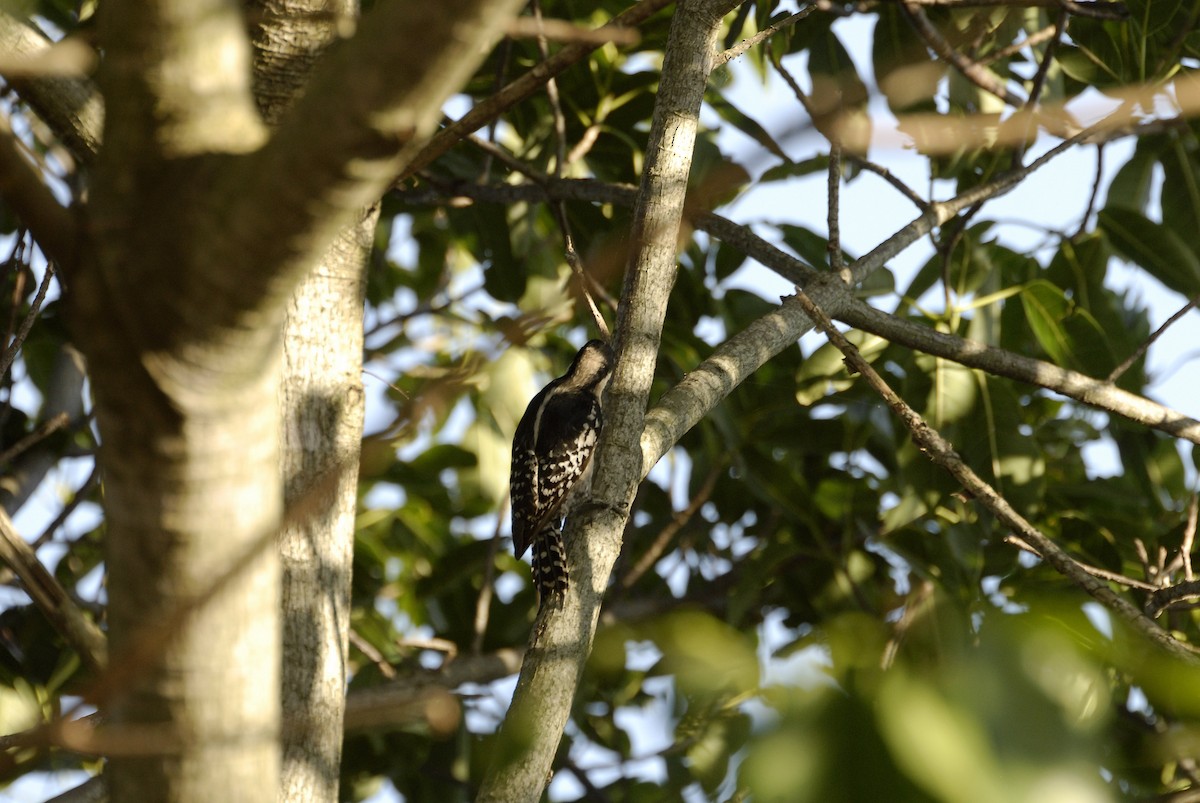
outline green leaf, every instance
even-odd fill
[[[782,180],[795,177],[801,177],[828,170],[829,156],[823,154],[798,162],[786,161],[767,169],[760,177],[760,181],[766,182]]]
[[[1116,207],[1103,209],[1099,215],[1100,226],[1118,252],[1128,260],[1140,266],[1169,288],[1190,297],[1200,292],[1200,260],[1174,230],[1150,220],[1140,213],[1132,210]]]
[[[932,111],[935,107],[935,95],[946,70],[946,65],[930,59],[924,43],[913,34],[912,26],[897,8],[884,4],[880,9],[874,35],[872,53],[874,74],[892,112]]]
[[[1106,198],[1106,207],[1121,207],[1145,213],[1149,200],[1155,172],[1164,144],[1161,137],[1148,137],[1138,141],[1134,154],[1118,171],[1109,186]]]
[[[1061,323],[1071,311],[1071,303],[1057,286],[1043,280],[1037,280],[1028,284],[1022,291],[1021,299],[1027,319],[1034,334],[1043,349],[1053,361],[1060,365],[1070,365],[1072,353],[1070,340]]]
[[[730,123],[748,137],[758,143],[772,154],[783,160],[789,160],[788,156],[770,134],[755,120],[747,115],[715,91],[709,91],[706,98],[708,105],[724,120]]]
[[[1170,146],[1164,149],[1161,160],[1164,170],[1164,177],[1160,197],[1163,225],[1172,230],[1185,243],[1194,254],[1200,251],[1200,157],[1194,148],[1189,148],[1179,137],[1175,137]]]
[[[828,239],[806,227],[789,224],[779,226],[785,243],[795,250],[798,255],[812,266],[821,266],[829,264]],[[855,257],[843,249],[842,254],[844,263],[849,264],[854,261]]]

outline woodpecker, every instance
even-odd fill
[[[603,425],[602,395],[612,372],[614,357],[611,347],[599,340],[591,340],[580,349],[566,374],[550,382],[530,402],[516,429],[512,447],[510,487],[514,552],[519,559],[531,545],[533,549],[533,574],[541,605],[560,606],[566,590],[569,576],[561,526],[567,510],[565,505],[573,490],[587,487],[590,481],[590,460]]]

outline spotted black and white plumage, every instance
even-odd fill
[[[566,590],[569,576],[561,528],[562,521],[567,511],[565,505],[573,490],[586,486],[592,454],[603,425],[601,398],[612,371],[614,356],[608,345],[598,340],[591,340],[579,351],[566,374],[552,381],[533,398],[518,425],[513,440],[510,485],[514,550],[519,559],[531,545],[533,549],[533,574],[542,604],[559,605]]]

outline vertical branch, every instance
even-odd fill
[[[542,612],[502,732],[504,746],[484,781],[478,801],[533,801],[539,798],[546,783],[595,632],[600,603],[618,554],[628,509],[644,472],[639,444],[668,298],[676,273],[676,247],[702,100],[713,61],[722,16],[737,5],[736,0],[681,0],[669,31],[659,92],[646,151],[646,162],[632,223],[632,251],[627,268],[615,339],[617,361],[606,402],[606,429],[597,453],[593,494],[599,504],[586,508],[568,523],[568,557],[574,578],[561,610]]]
[[[829,236],[827,246],[831,270],[840,275],[843,281],[849,282],[850,276],[843,263],[839,226],[839,203],[842,153],[840,143],[835,139],[831,141],[827,180],[828,211],[827,218]]]

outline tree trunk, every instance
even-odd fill
[[[112,699],[100,700],[107,717],[112,799],[142,803],[209,800],[254,803],[276,799],[279,774],[279,561],[275,543],[282,509],[277,406],[281,311],[243,294],[241,278],[214,270],[223,240],[203,224],[218,218],[229,195],[213,186],[214,166],[262,146],[266,133],[250,101],[247,71],[228,67],[250,63],[240,9],[216,0],[164,1],[148,4],[105,3],[98,24],[107,51],[99,78],[107,103],[102,147],[92,173],[83,261],[70,284],[74,337],[88,358],[101,441],[107,520]]]
[[[442,102],[475,71],[520,0],[445,0],[440,4],[381,3],[355,38],[322,63],[319,80],[308,81],[309,65],[347,19],[321,4],[262,3],[251,18],[263,31],[282,34],[273,47],[260,40],[260,80],[254,87],[244,7],[222,0],[107,0],[98,11],[97,34],[103,53],[96,79],[105,101],[102,147],[89,167],[88,197],[68,211],[37,181],[13,148],[6,163],[20,181],[0,189],[16,197],[40,246],[63,264],[70,326],[88,361],[100,437],[107,520],[111,662],[92,697],[105,713],[104,740],[114,801],[258,803],[278,799],[280,787],[280,531],[284,498],[280,440],[285,431],[292,451],[284,470],[296,527],[283,541],[291,570],[284,598],[296,650],[289,655],[288,699],[302,717],[289,722],[289,799],[334,800],[339,767],[350,554],[357,452],[361,434],[361,271],[376,217],[362,206],[374,203],[437,124]],[[303,100],[270,137],[261,112],[276,120],[303,86]],[[282,330],[289,317],[288,382],[281,399]]]
[[[281,800],[291,803],[337,801],[341,756],[358,465],[363,423],[362,362],[364,271],[373,241],[377,212],[374,208],[340,234],[314,271],[298,286],[286,310],[283,339],[284,357],[280,401],[283,424],[282,470],[289,517],[281,533],[283,636],[282,700],[283,718]],[[260,20],[254,36],[256,98],[269,124],[276,123],[301,93],[318,55],[337,36],[339,25],[356,18],[356,1],[298,3],[267,0],[251,10]]]

